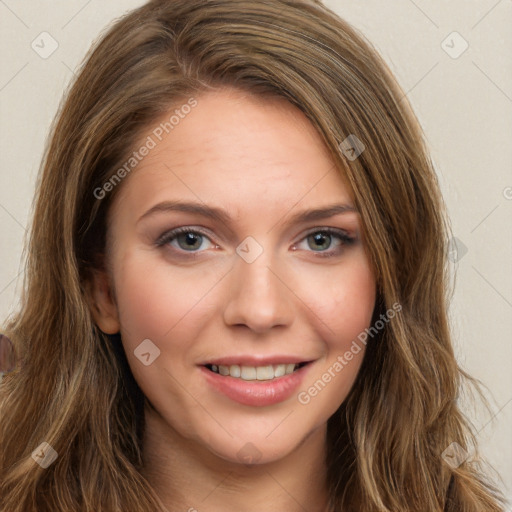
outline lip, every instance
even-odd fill
[[[276,404],[287,400],[300,386],[305,376],[309,371],[312,365],[313,360],[292,373],[269,381],[245,381],[242,379],[229,376],[223,376],[213,372],[204,366],[200,366],[200,370],[204,376],[207,382],[216,392],[220,393],[238,403],[245,405],[259,407]]]
[[[256,366],[264,366],[282,364],[292,364],[303,363],[312,361],[299,356],[289,355],[256,356],[244,355],[240,355],[238,356],[230,356],[209,360],[199,364],[202,366],[208,365],[217,365],[229,366],[233,365]]]

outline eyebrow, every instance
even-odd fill
[[[165,201],[155,205],[147,211],[138,219],[137,223],[148,217],[157,213],[164,213],[173,211],[177,211],[197,214],[220,222],[229,225],[232,220],[230,216],[225,210],[215,207],[208,206],[204,204],[194,202],[176,201]],[[332,217],[339,214],[350,212],[358,213],[358,211],[352,204],[331,204],[320,208],[308,209],[297,213],[290,217],[289,223],[302,223],[320,220]]]

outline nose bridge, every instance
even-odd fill
[[[276,325],[284,325],[291,322],[291,308],[289,292],[279,275],[279,271],[272,250],[263,250],[263,247],[254,240],[244,240],[237,249],[238,257],[233,266],[229,296],[225,313],[225,322],[232,325],[244,324],[256,331],[262,332],[271,328]]]

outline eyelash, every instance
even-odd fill
[[[306,240],[309,236],[320,233],[336,237],[342,242],[336,251],[326,252],[328,251],[312,251],[317,257],[326,258],[338,256],[340,255],[343,247],[352,245],[355,241],[355,238],[348,236],[345,231],[333,228],[317,228],[307,233],[300,241]],[[155,244],[157,247],[161,247],[165,246],[175,239],[180,234],[186,234],[190,233],[203,236],[207,238],[211,241],[208,235],[200,229],[192,229],[189,227],[180,227],[164,233],[156,240]],[[186,258],[195,258],[201,251],[186,251],[173,248],[174,251],[181,253],[180,255],[189,253],[191,255]]]

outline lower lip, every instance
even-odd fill
[[[310,367],[313,363],[309,363],[290,374],[267,381],[246,381],[242,379],[229,376],[225,376],[215,373],[203,366],[200,367],[208,383],[217,391],[223,394],[234,401],[244,405],[255,406],[265,406],[279,403],[289,398],[299,387]]]

